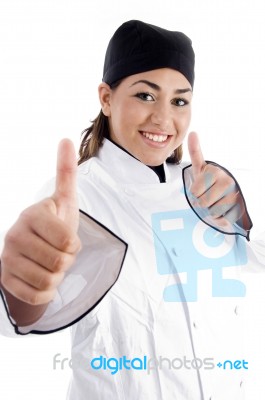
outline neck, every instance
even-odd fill
[[[148,167],[154,171],[157,175],[159,177],[160,183],[165,183],[166,181],[165,177],[165,173],[163,164],[156,166],[146,166]],[[112,142],[115,145],[128,154],[132,157],[140,161],[124,148],[112,140],[113,139],[108,138],[108,140]]]

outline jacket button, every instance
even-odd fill
[[[237,316],[239,313],[239,306],[237,305],[234,310],[234,312]]]
[[[130,196],[133,196],[134,195],[132,190],[131,190],[128,188],[124,188],[124,193]]]

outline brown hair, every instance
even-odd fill
[[[79,149],[79,156],[78,165],[86,161],[92,157],[96,156],[103,142],[104,138],[109,138],[109,131],[108,118],[103,114],[102,109],[98,116],[92,121],[92,125],[81,133],[82,139]]]
[[[92,125],[88,128],[82,131],[81,135],[82,139],[79,150],[79,156],[78,165],[79,165],[98,154],[99,148],[103,145],[104,138],[110,138],[110,134],[108,117],[105,116],[101,110],[99,114],[95,119],[91,121]],[[172,154],[171,156],[167,158],[166,162],[174,164],[179,164],[181,161],[183,153],[182,145],[180,145]],[[120,84],[122,80],[119,80],[111,85],[112,90],[116,88]]]

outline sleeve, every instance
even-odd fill
[[[184,167],[182,171],[183,177],[184,189],[186,198],[190,206],[197,216],[208,225],[223,233],[232,235],[237,234],[242,236],[249,240],[250,231],[253,225],[250,217],[248,212],[246,202],[241,189],[237,181],[233,175],[226,169],[218,164],[211,161],[206,161],[207,164],[211,164],[225,171],[234,181],[236,185],[237,189],[240,193],[244,209],[244,218],[247,223],[243,224],[242,219],[236,220],[230,220],[229,225],[225,228],[220,228],[213,217],[211,215],[209,209],[205,208],[198,207],[194,208],[193,203],[194,197],[190,190],[191,185],[193,181],[192,168],[191,164]],[[243,227],[247,225],[249,228],[248,230]]]
[[[8,305],[3,292],[1,292],[0,306],[1,326],[0,333],[9,336],[16,334],[24,335],[29,333],[42,334],[50,333],[61,330],[70,326],[77,322],[85,316],[99,304],[117,280],[121,271],[127,250],[127,244],[104,226],[82,211],[80,211],[80,220],[78,233],[81,240],[82,248],[78,254],[74,265],[68,270],[62,283],[58,286],[55,298],[51,301],[42,317],[32,325],[28,326],[19,327],[9,314],[8,309]]]
[[[265,271],[265,232],[263,232],[250,241],[246,243],[247,251],[247,260],[248,260],[247,264],[245,268],[242,268],[242,272],[253,273],[264,273]]]
[[[265,231],[264,227],[265,223],[265,217],[263,207],[264,201],[261,188],[261,183],[264,180],[262,171],[249,169],[236,169],[234,172],[238,175],[241,186],[230,172],[218,164],[210,162],[213,164],[225,170],[234,180],[241,194],[245,207],[245,211],[250,222],[251,228],[251,241],[249,235],[250,232],[245,230],[240,224],[240,221],[235,221],[230,227],[230,231],[221,233],[244,236],[243,237],[249,239],[242,244],[245,248],[246,254],[246,262],[243,268],[241,268],[241,272],[246,273],[265,273]],[[188,165],[183,168],[183,177],[185,194],[190,206],[200,219],[210,226],[214,227],[216,230],[221,231],[218,227],[214,226],[214,221],[207,210],[193,208],[192,203],[193,197],[189,189],[193,180],[191,168],[191,165]],[[246,197],[244,197],[241,188],[242,187]],[[249,209],[251,214],[251,220],[248,211]]]

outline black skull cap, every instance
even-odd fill
[[[171,68],[176,70],[183,74],[189,82],[192,88],[194,84],[194,75],[195,55],[192,46],[191,40],[182,32],[166,30],[166,29],[137,20],[131,20],[124,23],[116,30],[109,43],[106,51],[102,81],[107,83],[111,86],[116,82],[128,76],[139,73],[161,68]]]

